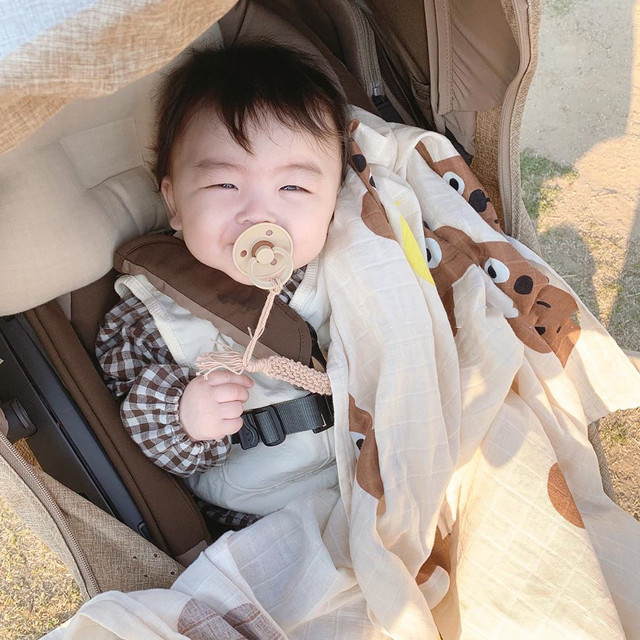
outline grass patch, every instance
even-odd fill
[[[559,163],[543,156],[538,155],[530,149],[524,149],[520,156],[522,191],[523,200],[528,213],[534,221],[547,210],[552,207],[559,192],[560,186],[557,179],[562,178],[568,178],[572,181],[577,178],[578,174],[572,166]]]
[[[610,416],[608,420],[602,423],[600,433],[603,444],[610,448],[614,445],[624,446],[629,440],[629,432],[630,428],[628,419],[626,419],[622,412],[616,412]]]
[[[35,640],[70,617],[82,603],[81,593],[66,568],[52,553],[39,538],[22,523],[4,501],[0,498],[0,637],[4,640]]]

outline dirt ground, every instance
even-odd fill
[[[527,183],[530,210],[535,213],[544,256],[569,282],[624,348],[640,350],[640,0],[542,0],[544,9],[537,76],[529,98],[522,131],[523,181]],[[13,515],[0,499],[0,637],[9,640],[34,639],[66,618],[78,606],[79,594],[63,567]],[[637,518],[640,511],[640,411],[620,412],[602,421],[601,432],[619,503]]]
[[[636,0],[543,0],[543,21],[541,29],[538,71],[527,102],[522,133],[522,148],[541,159],[550,168],[548,177],[540,186],[537,225],[544,257],[562,274],[622,347],[640,352],[640,3]],[[615,413],[601,421],[602,439],[619,503],[637,518],[640,511],[640,411]],[[524,174],[527,165],[523,158]]]

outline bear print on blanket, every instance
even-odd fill
[[[378,500],[383,496],[384,492],[380,471],[377,446],[374,433],[372,416],[366,411],[358,407],[354,398],[349,394],[349,428],[355,445],[359,453],[356,469],[356,479],[362,489]]]
[[[494,207],[478,179],[462,157],[458,155],[438,161],[434,161],[423,143],[419,142],[415,148],[432,170],[442,177],[445,181],[465,199],[490,227],[501,232],[500,222]]]
[[[539,353],[554,352],[564,367],[579,336],[580,328],[571,318],[577,310],[577,305],[572,296],[549,283],[548,278],[539,272],[507,242],[474,242],[462,231],[449,227],[441,227],[433,232],[425,227],[424,231],[428,252],[429,265],[440,296],[447,312],[454,334],[457,329],[455,322],[453,294],[453,285],[466,272],[470,265],[474,264],[482,268],[492,280],[513,302],[515,309],[514,316],[506,318],[519,339],[528,347]]]

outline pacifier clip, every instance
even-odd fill
[[[292,258],[293,242],[287,231],[278,225],[267,223],[260,223],[249,228],[238,237],[233,248],[233,257],[235,265],[241,272],[246,274],[254,285],[269,292],[254,333],[248,328],[250,340],[245,352],[241,354],[222,343],[217,343],[221,350],[205,354],[196,360],[199,375],[205,376],[217,369],[226,369],[237,374],[247,371],[253,373],[259,372],[315,393],[326,395],[332,394],[328,375],[283,356],[272,356],[262,359],[252,359],[253,351],[264,330],[276,297],[293,273],[293,262]]]

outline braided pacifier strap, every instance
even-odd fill
[[[278,379],[302,388],[310,392],[325,395],[331,395],[331,388],[328,375],[310,368],[299,362],[280,356],[272,356],[264,359],[252,360],[252,355],[256,345],[264,330],[276,297],[283,287],[280,281],[273,281],[273,286],[270,290],[254,333],[249,328],[250,341],[243,355],[221,343],[217,343],[221,350],[205,354],[196,360],[199,375],[206,376],[213,371],[219,369],[226,369],[237,374],[247,371],[253,373],[260,372],[272,378]]]

